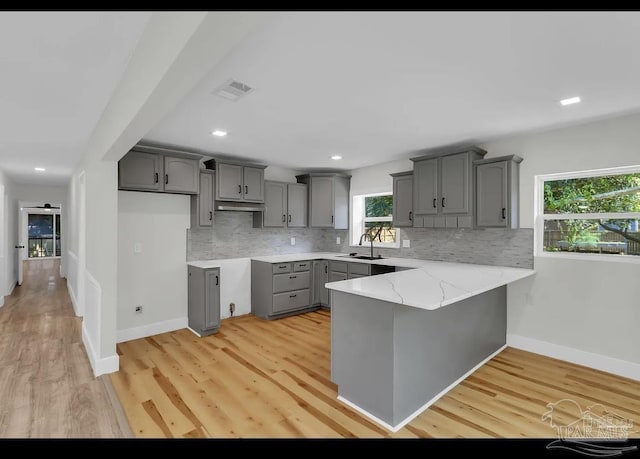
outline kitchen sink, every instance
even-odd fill
[[[342,255],[337,257],[341,257],[357,259],[376,260],[383,259],[385,258],[381,256],[377,256],[373,257],[365,255]]]

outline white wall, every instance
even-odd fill
[[[276,166],[268,166],[265,170],[265,180],[281,181],[286,182],[296,183],[297,181],[295,176],[302,172],[290,169]]]
[[[640,319],[638,300],[640,296],[640,264],[590,260],[563,260],[535,257],[536,276],[512,285],[508,290],[508,333],[513,344],[533,350],[624,374],[640,379],[640,334],[636,332]],[[534,227],[534,175],[640,164],[640,115],[636,114],[582,125],[526,135],[514,136],[480,145],[489,152],[486,157],[516,154],[524,158],[520,166],[520,227],[530,228]],[[619,362],[614,359],[633,363]]]
[[[388,192],[392,192],[393,180],[389,174],[393,173],[413,170],[413,162],[409,159],[403,159],[357,169],[350,171],[351,177],[350,197],[357,195]]]
[[[187,309],[186,229],[190,226],[190,196],[182,195],[118,191],[118,300],[117,319],[118,341],[127,340],[149,335],[148,330],[159,333],[150,325],[181,319],[186,323]],[[134,246],[138,242],[142,247],[142,253],[134,253]],[[143,312],[137,315],[133,309],[138,305],[143,306]]]
[[[0,186],[3,190],[2,202],[0,204],[2,210],[0,224],[0,306],[4,304],[4,296],[10,295],[17,281],[17,256],[15,246],[18,241],[18,233],[17,214],[18,216],[17,202],[14,191],[15,186],[11,180],[0,169]]]

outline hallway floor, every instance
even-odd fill
[[[59,259],[24,261],[24,285],[15,288],[12,295],[5,298],[5,304],[0,310],[0,437],[64,437],[123,437],[123,431],[120,427],[104,378],[94,378],[81,338],[82,319],[75,316],[67,289],[66,280],[59,276]]]

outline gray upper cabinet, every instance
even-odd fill
[[[409,227],[413,226],[413,171],[391,174],[393,178],[393,227]]]
[[[456,155],[446,156],[441,158],[441,197],[440,201],[441,209],[443,214],[464,214],[469,213],[470,207],[469,202],[470,198],[469,191],[470,187],[469,170],[471,166],[468,153],[461,153]]]
[[[477,208],[476,219],[476,227],[518,228],[519,174],[519,164],[523,158],[513,155],[474,161],[474,166],[476,178],[476,204]]]
[[[471,147],[462,151],[449,152],[414,158],[413,191],[413,227],[455,228],[470,228],[474,226],[475,210],[475,176],[472,172],[473,162],[482,159],[487,152],[477,147]]]
[[[265,209],[263,217],[263,227],[286,227],[287,212],[286,208],[287,204],[287,184],[280,182],[265,181]]]
[[[287,227],[307,227],[307,202],[308,196],[307,189],[307,185],[303,184],[295,184],[289,183],[287,186]]]
[[[438,196],[438,159],[431,159],[418,161],[414,162],[413,181],[414,190],[413,197],[413,209],[415,214],[420,215],[426,215],[437,214],[438,210],[437,202]]]
[[[252,166],[233,163],[227,163],[220,161],[216,161],[216,199],[226,201],[258,202],[261,203],[265,201],[264,180],[264,170],[266,166]]]
[[[139,145],[126,154],[118,163],[119,189],[127,190],[160,192],[184,194],[199,194],[199,157],[180,151],[148,146]]]
[[[165,192],[181,193],[194,194],[198,193],[199,187],[199,161],[194,159],[182,158],[178,157],[164,156],[164,188]]]
[[[192,228],[197,226],[204,227],[212,227],[214,218],[214,202],[215,176],[214,172],[209,170],[200,170],[199,178],[200,182],[199,193],[191,197],[191,224]]]
[[[243,166],[234,164],[217,163],[216,167],[217,173],[217,193],[216,198],[222,200],[243,201],[243,180],[244,176],[243,171]]]
[[[163,167],[163,157],[155,153],[140,152],[131,150],[118,162],[119,182],[119,189],[129,190],[163,191],[164,182],[160,179],[164,176]]]
[[[244,166],[243,171],[243,198],[245,201],[256,202],[264,202],[265,197],[264,188],[264,168],[260,168],[247,166]]]
[[[309,221],[309,226],[313,227],[343,229],[348,229],[349,225],[349,200],[350,176],[340,174],[322,173],[315,173],[297,176],[298,182],[303,183],[308,185]]]

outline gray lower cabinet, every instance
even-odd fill
[[[213,226],[214,214],[215,172],[208,170],[201,170],[199,176],[199,194],[191,196],[191,227],[209,227]]]
[[[162,156],[155,153],[140,152],[131,150],[118,163],[118,173],[119,189],[127,190],[156,191],[162,191],[164,183],[161,180],[164,174],[163,169],[164,164]]]
[[[311,299],[312,281],[311,272],[313,265],[312,260],[281,263],[269,263],[252,260],[251,265],[251,308],[254,315],[267,319],[273,319],[301,312],[306,309],[314,307]]]
[[[413,171],[408,171],[399,173],[391,174],[393,178],[393,227],[413,227]]]
[[[519,163],[523,160],[519,156],[512,155],[474,161],[474,166],[476,178],[476,227],[484,227],[518,228],[519,174]]]
[[[205,269],[192,266],[188,266],[188,320],[189,328],[201,336],[209,335],[218,331],[220,324],[220,268],[209,268]]]
[[[313,293],[313,303],[317,305],[328,307],[329,305],[329,293],[325,285],[329,281],[328,266],[328,260],[313,260],[313,274],[314,278]]]

